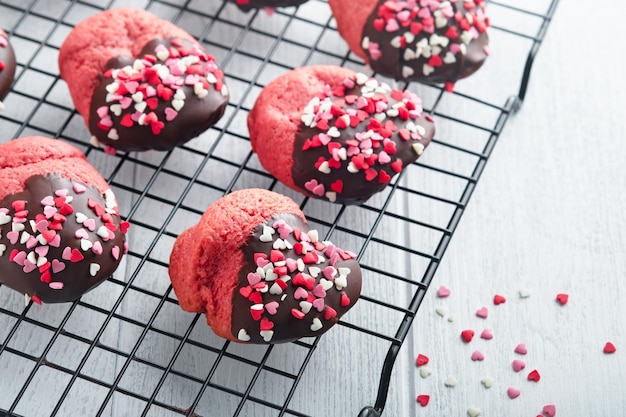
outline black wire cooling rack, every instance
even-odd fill
[[[286,189],[263,170],[250,150],[244,121],[261,88],[278,75],[301,65],[325,63],[342,65],[364,71],[362,63],[350,53],[339,36],[326,1],[312,0],[300,7],[279,10],[271,17],[263,11],[244,13],[220,0],[139,0],[135,1],[63,0],[0,0],[0,20],[17,52],[18,73],[0,118],[0,142],[27,135],[44,135],[68,141],[82,149],[110,183],[120,202],[122,214],[134,225],[129,236],[132,250],[112,278],[71,305],[24,306],[20,295],[0,285],[0,416],[266,416],[350,415],[377,416],[384,410],[397,357],[430,283],[509,116],[519,108],[524,97],[533,61],[559,0],[491,1],[488,7],[494,25],[490,33],[494,54],[482,70],[459,84],[453,94],[443,92],[439,85],[406,84],[424,99],[425,108],[438,120],[437,136],[427,151],[384,191],[360,207],[345,207],[309,200]],[[167,278],[168,254],[178,233],[195,223],[208,205],[232,189],[263,187],[287,194],[299,202],[312,225],[340,246],[356,251],[365,273],[362,299],[335,329],[320,338],[273,346],[244,346],[222,341],[208,330],[202,316],[181,312]],[[107,7],[130,6],[144,8],[185,28],[204,44],[225,70],[232,100],[219,125],[174,151],[110,156],[91,146],[81,118],[75,113],[64,82],[59,79],[56,61],[60,44],[76,22]]]

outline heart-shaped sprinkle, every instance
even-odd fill
[[[53,259],[51,263],[52,272],[56,274],[62,272],[65,268],[66,267],[65,263],[62,262],[56,259]]]
[[[559,293],[558,295],[557,293],[556,299],[561,305],[565,305],[568,301],[568,297],[569,298],[568,294],[563,293]]]
[[[475,334],[473,330],[463,330],[461,333],[461,337],[464,342],[467,343],[471,342]]]
[[[114,246],[111,250],[112,256],[113,256],[115,260],[119,260],[120,253],[120,249],[118,246]]]
[[[88,239],[89,236],[88,235],[87,231],[84,229],[80,228],[75,231],[75,237],[79,239]]]
[[[279,303],[275,301],[272,301],[272,302],[265,304],[265,310],[271,315],[275,315],[279,306]]]
[[[428,405],[430,398],[430,396],[425,394],[421,394],[417,396],[416,400],[422,407],[426,407]]]
[[[6,232],[6,236],[9,240],[12,245],[15,245],[17,242],[19,238],[19,233],[15,231],[11,231],[7,233]]]
[[[528,353],[526,345],[523,343],[519,343],[514,350],[514,352],[522,355],[526,355]]]
[[[323,310],[325,306],[325,302],[323,298],[318,298],[314,300],[313,299],[312,306],[319,312],[323,311]]]
[[[246,331],[245,329],[240,329],[238,333],[237,337],[240,341],[247,342],[251,339],[249,335]]]
[[[420,375],[422,378],[426,378],[430,376],[432,373],[431,367],[423,366],[419,368]]]
[[[445,307],[437,307],[435,311],[439,316],[444,317],[448,314],[448,309]]]
[[[95,276],[100,270],[101,268],[99,264],[95,263],[91,263],[90,266],[89,271],[91,276]]]
[[[65,285],[61,282],[50,282],[48,287],[54,290],[62,290],[64,286]]]
[[[62,253],[62,259],[66,260],[70,260],[71,258],[72,253],[72,249],[69,247],[65,247]]]
[[[507,395],[508,395],[510,399],[514,399],[518,397],[521,393],[522,392],[518,389],[513,387],[509,387],[507,390]]]
[[[40,201],[40,202],[42,206],[53,206],[55,205],[54,198],[51,196],[47,196]]]
[[[427,356],[420,353],[417,357],[416,360],[416,366],[420,367],[421,366],[428,364],[429,360],[429,359]]]
[[[451,294],[451,290],[449,289],[443,285],[441,285],[438,290],[437,292],[437,296],[441,298],[443,298],[447,297]]]
[[[92,248],[93,244],[94,243],[86,239],[81,239],[80,244],[82,250],[85,251],[86,251]]]
[[[616,352],[616,348],[613,343],[607,341],[603,349],[603,352],[607,354],[611,354],[615,352]]]
[[[11,221],[12,217],[3,212],[0,212],[0,225],[8,224]]]
[[[540,379],[541,378],[539,373],[537,370],[533,370],[528,374],[527,379],[530,381],[538,382]]]
[[[103,251],[102,245],[101,245],[100,241],[95,241],[92,246],[91,248],[93,253],[97,255],[101,255]]]
[[[85,221],[84,219],[83,226],[84,226],[88,229],[93,232],[95,230],[96,226],[95,220],[93,219],[86,219]]]
[[[494,382],[493,378],[488,376],[481,378],[481,383],[484,387],[488,389],[492,387]]]
[[[494,339],[492,338],[494,337],[493,332],[489,329],[484,329],[481,333],[480,337],[483,339],[488,340]]]
[[[320,330],[323,326],[323,325],[320,319],[318,318],[314,318],[311,325],[310,326],[310,330],[312,331],[316,331]]]
[[[556,414],[556,409],[555,405],[551,404],[547,405],[545,405],[542,410],[543,414],[547,415],[545,416],[548,417],[554,417]]]
[[[263,330],[259,332],[259,333],[265,342],[269,343],[272,340],[274,332],[273,330]]]
[[[530,297],[531,293],[531,291],[527,289],[524,288],[519,290],[519,294],[520,298],[526,298]]]
[[[515,359],[512,363],[513,370],[516,372],[519,372],[524,369],[526,365],[524,361],[517,359]]]
[[[484,306],[483,307],[477,310],[476,312],[476,316],[477,316],[480,318],[486,319],[488,316],[488,308]]]
[[[497,294],[494,297],[493,301],[495,305],[499,305],[506,302],[506,298],[504,296]]]
[[[458,382],[453,376],[449,376],[444,382],[444,385],[451,388],[456,386],[458,383]]]
[[[469,417],[476,417],[480,416],[481,412],[482,411],[478,408],[474,407],[470,407],[467,409],[467,413]]]
[[[477,350],[472,353],[471,358],[472,361],[483,361],[485,357],[483,353]]]

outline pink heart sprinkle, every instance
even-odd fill
[[[62,255],[62,259],[66,260],[70,260],[71,259],[71,255],[72,251],[70,247],[66,247],[63,251]]]
[[[401,12],[397,13],[397,17],[399,21],[404,22],[402,21],[407,21],[410,17],[410,10],[404,10]]]
[[[46,206],[43,211],[43,213],[47,219],[48,218],[54,217],[52,216],[57,213],[57,209],[55,207],[51,206]]]
[[[103,249],[101,244],[99,241],[95,241],[92,246],[92,252],[97,255],[101,255],[103,251]]]
[[[299,287],[295,290],[294,295],[294,297],[296,300],[301,299],[307,299],[308,297],[308,292],[303,287]]]
[[[62,272],[65,268],[66,267],[65,263],[62,262],[56,259],[53,259],[51,263],[52,272],[56,274]]]
[[[103,118],[107,116],[109,111],[109,108],[106,106],[101,106],[96,110],[97,114],[100,118]]]
[[[265,304],[265,309],[269,314],[274,315],[275,315],[279,306],[279,303],[275,301],[272,301],[272,302]]]
[[[88,234],[86,230],[82,228],[78,229],[77,229],[75,233],[75,237],[81,239],[88,239]]]
[[[50,282],[49,285],[50,288],[56,290],[62,290],[64,286],[65,285],[61,282]]]
[[[55,205],[54,198],[51,196],[47,196],[40,201],[41,205],[46,206],[53,206]]]
[[[114,246],[111,251],[112,255],[113,256],[115,260],[119,260],[120,253],[120,249],[119,246]]]
[[[317,298],[312,302],[312,306],[319,312],[322,312],[325,307],[325,302],[323,298]]]
[[[125,85],[130,94],[135,94],[139,85],[140,84],[136,81],[129,81],[131,82],[127,82]]]
[[[123,97],[119,102],[120,105],[124,110],[128,108],[132,103],[133,102],[132,98],[128,97]]]
[[[17,241],[19,237],[19,232],[13,231],[11,231],[6,234],[6,235],[12,245],[16,244]]]
[[[256,264],[258,268],[259,267],[262,268],[269,264],[270,262],[269,260],[258,256]]]
[[[554,417],[556,414],[556,409],[555,405],[551,404],[549,405],[545,405],[542,410],[544,414],[548,417]]]
[[[398,20],[391,18],[393,19],[389,19],[385,28],[386,31],[389,32],[394,32],[398,30],[399,29],[399,25],[397,21]]]
[[[129,243],[126,241],[123,246],[124,248],[124,254],[127,254],[129,250]]]
[[[323,184],[320,184],[317,186],[312,190],[313,194],[320,196],[323,196],[325,191],[325,188]]]
[[[477,350],[478,351],[474,351],[471,357],[472,361],[483,361],[484,359],[484,354],[481,352]]]
[[[458,54],[461,50],[460,44],[456,43],[452,43],[450,46],[450,52],[454,55]]]
[[[333,274],[336,274],[336,270],[334,267],[330,266],[325,268],[322,270],[322,273],[327,280],[333,280],[334,278]]]
[[[27,258],[24,262],[23,270],[25,273],[29,273],[33,271],[38,268],[37,267],[36,264],[31,263]]]
[[[59,234],[57,234],[53,239],[52,241],[48,242],[50,246],[57,247],[57,249],[60,245],[61,241],[61,235]]]
[[[252,287],[261,281],[261,276],[257,274],[253,273],[248,273],[247,278],[248,282]]]
[[[55,195],[58,197],[65,197],[67,196],[69,191],[66,189],[60,189],[55,191]]]
[[[331,137],[329,135],[322,133],[321,132],[318,136],[321,143],[325,146],[331,141]]]
[[[171,121],[175,119],[178,115],[178,112],[174,109],[169,107],[165,109],[165,116],[167,121]]]
[[[520,390],[512,387],[509,387],[507,391],[507,393],[510,399],[514,399],[518,397],[519,397],[520,393],[521,393]]]
[[[156,89],[154,87],[150,86],[149,85],[146,89],[146,96],[148,97],[152,97],[156,95],[157,93]]]
[[[512,365],[515,372],[518,372],[524,369],[526,365],[524,361],[517,359],[513,361]]]
[[[326,297],[326,292],[321,284],[319,284],[314,288],[313,293],[314,295],[319,298],[323,298]]]
[[[477,310],[476,312],[476,316],[485,319],[488,317],[488,308],[484,306],[483,307]]]
[[[481,334],[480,336],[482,339],[489,340],[493,339],[494,336],[493,335],[492,331],[488,329],[484,329]]]
[[[383,152],[380,152],[378,158],[378,162],[381,164],[386,164],[390,162],[391,162],[391,158],[385,151],[381,151]]]
[[[386,111],[388,108],[388,104],[382,101],[377,101],[375,106],[376,110],[377,113],[381,113]]]
[[[297,262],[295,259],[291,258],[287,258],[286,261],[286,265],[290,273],[295,271],[297,268]]]
[[[85,192],[86,191],[86,187],[82,184],[78,183],[74,183],[73,185],[73,189],[77,194],[81,194]]]
[[[521,344],[517,345],[514,351],[514,352],[522,355],[526,355],[528,351],[527,350],[526,345],[523,343],[519,343]]]
[[[305,182],[305,189],[312,192],[319,184],[317,180],[313,179],[312,180]]]
[[[49,224],[50,224],[49,222],[45,220],[42,220],[37,223],[36,224],[36,229],[41,233],[48,229]]]
[[[49,246],[45,245],[47,246],[37,246],[39,247],[35,248],[35,252],[36,252],[38,256],[42,256],[44,257],[48,254],[49,250]]]
[[[427,8],[423,8],[419,10],[418,15],[420,17],[424,19],[424,18],[428,18],[431,17],[431,13],[429,9]]]
[[[439,288],[437,293],[438,297],[443,298],[448,297],[451,293],[450,289],[449,289],[443,285],[442,284]]]
[[[95,220],[93,219],[86,219],[85,221],[84,219],[83,225],[91,231],[94,231],[96,227]],[[86,235],[86,233],[84,234]],[[84,237],[86,238],[88,237]]]
[[[27,241],[26,243],[26,247],[29,249],[31,249],[35,247],[40,242],[34,236],[30,236]]]
[[[24,266],[25,260],[26,260],[27,254],[25,251],[21,251],[15,256],[13,261],[17,264],[21,266]]]

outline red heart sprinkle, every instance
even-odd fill
[[[302,259],[305,264],[313,264],[317,263],[318,259],[318,257],[317,253],[313,252],[307,252],[303,258]]]
[[[528,378],[529,381],[533,381],[538,382],[540,379],[540,375],[538,371],[536,370],[534,370],[529,373],[527,378]]]
[[[568,294],[563,293],[559,293],[558,295],[557,293],[556,299],[561,305],[565,305],[568,301],[568,297],[569,298]]]
[[[330,185],[331,190],[339,194],[341,194],[343,190],[343,181],[340,179],[330,184],[332,185]]]
[[[300,311],[302,310],[298,310],[294,308],[291,311],[292,316],[296,318],[297,319],[303,319],[305,316],[304,312]]]
[[[556,409],[555,405],[551,404],[544,406],[542,412],[548,417],[554,417],[556,414]]]
[[[429,363],[429,358],[426,356],[422,354],[418,354],[416,361],[416,366],[421,366],[425,365]]]
[[[260,292],[256,291],[255,290],[248,298],[248,300],[254,304],[258,304],[262,303],[262,295]]]
[[[387,183],[389,183],[391,180],[391,176],[388,174],[383,170],[382,169],[379,173],[378,182],[382,184]]]
[[[22,200],[17,200],[12,203],[12,206],[16,212],[19,212],[24,210],[26,206],[26,201]]]
[[[275,263],[284,260],[284,256],[283,253],[278,250],[272,250],[270,254],[270,258],[271,262]]]
[[[132,127],[134,123],[132,119],[130,114],[125,114],[120,121],[120,125],[124,127],[128,127],[128,128]]]
[[[84,258],[84,257],[79,250],[75,249],[73,249],[71,253],[70,261],[74,263],[82,261]]]
[[[376,170],[369,168],[371,169],[367,169],[365,173],[366,179],[367,181],[371,181],[375,179],[378,175],[378,173]]]
[[[262,331],[266,331],[270,330],[274,327],[274,323],[267,319],[268,318],[263,318],[260,323],[260,330]]]
[[[43,237],[47,242],[51,242],[55,238],[57,234],[56,231],[52,230],[46,230],[41,233]]]
[[[474,336],[474,331],[472,330],[465,330],[461,332],[461,337],[465,343],[470,343]]]
[[[495,305],[498,305],[506,302],[506,298],[504,296],[496,294],[494,297],[493,301]]]
[[[256,309],[250,308],[250,313],[252,317],[255,321],[257,321],[261,320],[264,310],[263,308],[259,309]]]
[[[604,347],[603,352],[607,354],[611,354],[615,352],[616,350],[616,348],[613,343],[609,342],[607,342]]]
[[[344,293],[342,293],[341,296],[340,301],[340,305],[343,307],[348,306],[350,303],[350,298]]]
[[[124,235],[125,234],[126,234],[130,226],[130,223],[126,221],[120,223],[120,227]]]
[[[402,171],[403,164],[401,160],[398,159],[392,163],[391,162],[391,167],[394,172],[398,173]]]
[[[326,320],[330,320],[336,317],[337,316],[337,312],[332,308],[329,306],[327,306],[324,313],[324,319]]]
[[[429,402],[430,397],[429,395],[421,394],[422,395],[418,395],[416,401],[423,407],[427,406]]]

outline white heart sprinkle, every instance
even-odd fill
[[[139,103],[143,101],[144,97],[143,93],[139,91],[131,95],[134,102]]]
[[[449,316],[447,320],[452,323],[454,321],[454,317],[453,316]]]
[[[392,46],[397,49],[401,47],[401,37],[399,36],[397,36],[393,38],[390,43],[391,45]]]
[[[423,73],[425,76],[429,76],[430,74],[434,72],[435,68],[427,64],[424,64],[423,67]]]
[[[520,297],[522,298],[526,298],[530,297],[531,293],[530,290],[526,289],[520,289],[519,292]]]
[[[143,113],[147,106],[147,103],[145,102],[139,102],[134,105],[135,110],[141,113]],[[140,125],[142,123],[141,121]]]
[[[184,100],[186,99],[186,95],[184,91],[182,89],[178,89],[174,95],[174,98],[180,100]]]
[[[331,170],[328,161],[325,161],[319,166],[318,171],[325,174],[330,174]]]
[[[185,101],[180,99],[173,99],[171,103],[173,108],[177,111],[179,111],[184,107]]]
[[[91,241],[85,239],[81,239],[81,243],[80,243],[82,251],[86,251],[92,248],[93,244]]]
[[[448,314],[448,310],[447,308],[442,306],[443,307],[440,307],[436,308],[436,312],[439,316],[444,317]]]
[[[481,410],[479,408],[473,407],[469,407],[467,411],[468,416],[471,417],[477,417],[481,414]]]
[[[435,19],[435,24],[437,28],[442,28],[446,26],[448,21],[448,19],[442,15],[441,16],[437,16]]]
[[[31,297],[27,294],[23,295],[25,296],[25,306],[28,306],[31,300]]]
[[[358,173],[359,171],[359,169],[352,163],[354,162],[350,162],[347,167],[347,171],[351,173]]]
[[[309,267],[309,272],[311,276],[316,278],[320,274],[321,270],[319,267]]]
[[[320,284],[321,284],[323,289],[326,291],[330,290],[333,286],[334,285],[332,281],[329,281],[324,278],[320,279]]]
[[[458,381],[452,376],[450,376],[445,380],[444,385],[448,387],[455,387],[458,383]]]
[[[444,58],[443,57],[443,62],[447,64],[451,64],[456,62],[456,57],[452,53],[448,51]]]
[[[409,61],[417,58],[418,57],[415,51],[409,48],[405,49],[404,55],[403,57],[405,61]]]
[[[460,36],[460,40],[462,41],[464,45],[469,45],[469,43],[473,40],[473,36],[471,32],[467,31],[463,31]]]
[[[323,326],[321,320],[320,322],[319,318],[315,318],[314,317],[313,322],[310,327],[310,328],[312,331],[316,331],[320,330]]]
[[[109,237],[109,230],[105,227],[107,226],[102,226],[96,231],[97,235],[104,239]]]
[[[115,128],[111,128],[113,129],[110,129],[107,135],[108,138],[112,140],[119,140],[119,136],[117,131]]]
[[[341,290],[346,287],[347,287],[347,278],[344,276],[340,276],[334,280],[334,282],[336,289],[340,291]]]
[[[157,58],[161,61],[166,61],[169,57],[170,55],[168,50],[161,50],[156,53]]]
[[[42,266],[48,262],[47,258],[43,256],[40,256],[36,263],[37,267],[41,267]]]
[[[299,305],[301,309],[304,314],[308,314],[310,311],[312,307],[312,303],[305,301],[301,301],[299,304]]]
[[[0,258],[3,255],[6,250],[6,245],[4,244],[0,244]]]
[[[12,231],[16,232],[20,232],[24,230],[25,228],[24,224],[20,223],[12,223]]]
[[[346,267],[341,267],[337,269],[339,270],[338,271],[340,276],[347,276],[351,273],[351,269]]]
[[[335,202],[336,200],[336,192],[330,191],[329,191],[325,193],[326,198],[331,202]]]
[[[275,283],[270,287],[269,292],[269,293],[274,295],[278,295],[282,294],[283,290],[282,289],[278,284],[279,283]]]
[[[312,124],[314,119],[315,115],[311,113],[306,113],[301,116],[301,120],[304,124],[306,126],[311,127]]]
[[[432,373],[431,367],[423,366],[421,367],[420,368],[420,375],[422,378],[426,378],[430,376]]]
[[[411,146],[414,151],[418,156],[422,154],[424,150],[425,149],[423,144],[419,143],[415,143]]]
[[[99,271],[101,267],[100,266],[100,265],[96,263],[92,263],[91,265],[90,263],[90,270],[89,268],[90,274],[91,276],[95,276]]]
[[[31,235],[28,232],[24,231],[21,236],[20,242],[21,244],[25,244],[29,239]]]
[[[267,330],[263,331],[260,331],[260,334],[265,342],[269,342],[272,340],[274,332],[273,330]]]
[[[111,112],[116,116],[120,116],[122,112],[122,108],[120,104],[114,104],[110,106],[110,108]]]
[[[491,377],[488,376],[481,379],[481,383],[484,387],[488,389],[492,387],[494,381],[492,377]]]
[[[273,237],[271,235],[267,234],[262,234],[259,238],[260,241],[263,242],[269,242],[273,240]]]
[[[240,340],[244,342],[248,342],[251,339],[249,335],[246,331],[246,330],[242,328],[242,329],[239,330],[237,337]]]
[[[334,138],[338,138],[341,135],[338,129],[334,126],[327,131],[327,135]]]
[[[197,96],[202,99],[208,95],[208,90],[204,89],[203,84],[199,82],[194,85],[194,92],[196,95]]]
[[[310,241],[314,243],[319,241],[319,238],[318,231],[315,229],[311,230],[310,229],[307,233],[308,237],[312,240]]]
[[[279,250],[283,250],[287,247],[286,246],[283,240],[279,238],[277,238],[274,242],[272,246],[273,246],[273,249]]]
[[[85,214],[78,212],[76,214],[76,221],[78,224],[82,224],[84,221],[88,219],[88,218]]]
[[[6,213],[0,212],[0,225],[2,225],[6,224],[10,222],[12,218],[8,215]]]

